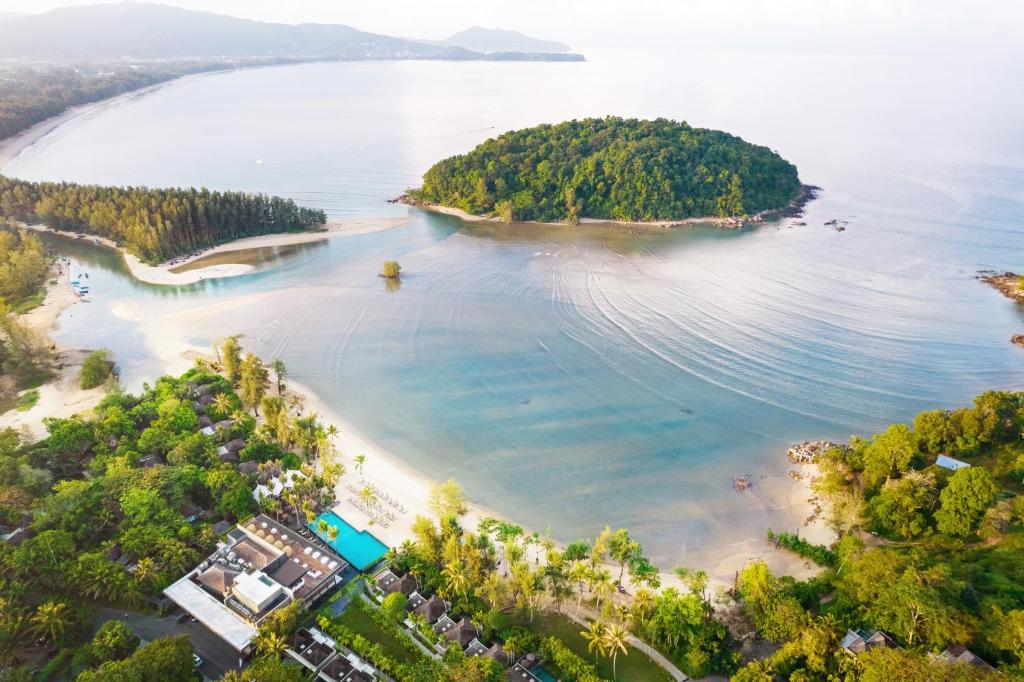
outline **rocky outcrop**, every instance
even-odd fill
[[[1005,296],[1015,301],[1024,303],[1024,276],[1009,272],[999,273],[992,271],[980,271],[977,278],[991,286],[999,291]]]
[[[815,441],[804,441],[793,446],[787,452],[787,456],[794,464],[807,464],[814,463],[818,457],[833,448],[838,448],[845,449],[846,446],[827,440],[819,440]]]

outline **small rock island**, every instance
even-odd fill
[[[422,186],[400,198],[404,203],[510,222],[530,221],[575,224],[585,220],[670,224],[712,219],[732,226],[763,220],[811,199],[816,188],[801,186],[796,167],[767,147],[755,145],[731,134],[664,119],[646,120],[609,117],[578,120],[508,132],[486,141],[468,153],[441,160],[425,173]]]

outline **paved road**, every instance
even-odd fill
[[[125,622],[133,632],[143,640],[148,641],[167,636],[187,634],[196,653],[204,660],[199,670],[208,679],[219,679],[226,671],[239,668],[239,657],[236,651],[200,624],[187,619],[182,623],[176,622],[176,616],[180,611],[171,616],[163,617],[104,607],[98,607],[93,618],[94,629],[98,628],[105,620],[119,620]]]

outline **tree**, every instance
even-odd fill
[[[109,661],[94,669],[82,672],[79,676],[77,682],[95,682],[157,680],[164,682],[194,682],[195,674],[192,647],[186,634],[153,640],[137,650],[128,658],[118,661]]]
[[[440,484],[434,482],[431,486],[429,496],[429,507],[442,521],[456,518],[466,513],[467,507],[462,487],[453,479],[449,479],[445,482]]]
[[[382,278],[396,279],[400,277],[401,267],[398,262],[389,260],[384,262],[380,275]]]
[[[581,632],[581,636],[587,641],[588,651],[595,654],[595,666],[599,655],[604,656],[606,651],[606,626],[602,623],[598,621],[593,621],[586,629]]]
[[[116,620],[108,620],[101,625],[88,648],[87,657],[89,666],[96,666],[108,661],[122,660],[130,655],[139,647],[140,639],[128,627],[124,622]]]
[[[99,349],[89,354],[83,361],[80,372],[80,387],[84,390],[92,389],[104,383],[111,375],[113,368],[113,364],[110,359],[110,351],[106,349]]]
[[[230,398],[226,393],[220,392],[215,395],[210,405],[219,415],[225,416],[231,413],[233,406]]]
[[[240,366],[239,375],[239,395],[243,403],[258,415],[258,407],[269,386],[269,373],[261,359],[251,353],[247,353]]]
[[[284,391],[286,388],[286,381],[288,377],[288,372],[285,364],[282,359],[277,358],[272,361],[270,366],[274,373],[277,392],[279,396],[283,396]]]
[[[381,611],[389,621],[396,622],[400,622],[406,617],[407,598],[400,592],[395,592],[386,595],[381,603]]]
[[[608,542],[608,551],[610,556],[619,563],[620,571],[617,581],[617,583],[621,584],[626,564],[635,553],[639,553],[641,548],[639,543],[631,539],[626,529],[619,529],[613,533]]]
[[[30,619],[32,631],[39,636],[44,637],[55,643],[59,642],[67,630],[71,614],[68,606],[65,602],[46,601],[40,605]]]
[[[597,597],[597,602],[596,606],[599,610],[602,599],[610,598],[616,591],[615,585],[612,581],[609,572],[603,569],[601,569],[593,573],[592,580],[592,589]]]
[[[928,513],[936,501],[935,494],[936,481],[934,475],[909,470],[902,478],[887,481],[877,495],[871,499],[868,508],[876,529],[903,539],[913,539],[923,534],[928,528]]]
[[[469,580],[462,565],[459,562],[453,561],[446,564],[442,571],[442,575],[444,582],[443,588],[445,592],[445,596],[449,598],[465,598],[469,589]]]
[[[307,678],[303,669],[297,665],[270,658],[260,658],[242,670],[230,670],[221,678],[221,682],[305,682]]]
[[[261,629],[257,634],[253,642],[255,651],[259,657],[266,658],[279,659],[284,652],[288,645],[287,638],[283,635],[271,630]]]
[[[912,459],[918,450],[916,437],[906,424],[893,424],[881,433],[876,435],[864,451],[864,472],[865,486],[869,489],[877,488],[882,482],[907,470]]]
[[[357,454],[354,458],[355,467],[358,471],[362,480],[364,476],[364,466],[367,458],[365,454]]]
[[[621,653],[628,656],[628,632],[619,625],[614,624],[606,629],[604,637],[605,648],[606,652],[611,654],[613,663],[613,679],[617,679],[616,665],[617,661],[617,655]]]
[[[222,362],[224,375],[232,386],[237,385],[240,374],[241,357],[242,350],[239,341],[242,335],[234,335],[228,337],[223,343],[220,351],[222,358]]]
[[[969,467],[957,470],[950,478],[948,484],[940,493],[940,507],[935,516],[939,531],[954,536],[968,536],[975,532],[986,510],[994,502],[999,491],[998,487],[988,470],[980,467]]]
[[[1013,662],[1019,665],[1024,664],[1024,610],[1016,609],[1005,612],[995,605],[986,616],[983,636],[986,643],[991,649],[1001,652]]]

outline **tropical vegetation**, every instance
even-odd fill
[[[32,182],[0,176],[0,216],[27,222],[41,222],[56,229],[93,235],[113,240],[146,262],[158,262],[170,257],[226,241],[256,235],[320,228],[326,221],[324,211],[299,207],[290,199],[238,192],[222,192],[191,188],[153,189],[142,187],[108,187],[60,182]]]
[[[1024,673],[1024,499],[1021,495],[1024,472],[1024,393],[991,391],[977,397],[971,407],[921,412],[910,425],[896,423],[869,439],[856,438],[817,457],[820,474],[813,486],[829,508],[829,521],[841,537],[827,552],[792,536],[774,536],[780,544],[829,567],[806,582],[772,575],[763,562],[751,563],[738,575],[735,592],[759,637],[780,643],[776,653],[741,670],[734,680],[803,679],[850,679],[971,680],[1004,679],[984,667],[952,666],[931,656],[952,645],[962,645],[1013,677]],[[883,630],[901,649],[875,649],[857,656],[848,655],[838,644],[847,629]],[[953,454],[963,460],[937,466],[938,457]]]
[[[333,451],[328,432],[315,414],[305,412],[301,401],[270,394],[271,383],[260,359],[239,349],[240,361],[235,384],[220,374],[221,365],[203,361],[180,377],[162,377],[136,395],[121,392],[115,383],[91,415],[44,419],[48,436],[33,443],[15,429],[0,430],[0,525],[26,528],[29,534],[19,543],[0,543],[0,667],[17,670],[22,663],[34,660],[39,647],[68,652],[59,661],[84,679],[150,679],[151,659],[162,660],[160,679],[194,679],[189,641],[153,643],[133,654],[133,640],[116,626],[104,626],[90,645],[85,639],[95,603],[133,610],[152,608],[163,589],[213,550],[216,539],[211,526],[217,520],[238,521],[261,510],[282,519],[286,513],[302,520],[314,504],[329,499],[343,468],[329,461]],[[266,498],[258,506],[252,494],[256,476],[269,467],[300,468],[304,474],[280,501]],[[217,455],[217,445],[236,438],[247,440],[239,459],[257,461],[257,472],[246,476]],[[263,414],[276,409],[273,423],[258,423],[251,414],[258,403]],[[219,424],[212,437],[199,431],[201,416]],[[188,676],[174,677],[181,661],[187,662]]]
[[[698,128],[666,119],[644,120],[609,117],[578,120],[508,132],[482,143],[468,153],[444,159],[426,171],[421,188],[408,192],[417,201],[460,209],[472,214],[496,216],[506,221],[560,221],[574,223],[584,218],[636,221],[677,220],[697,216],[739,216],[787,206],[801,190],[796,167],[767,147],[758,146],[721,131]]]

